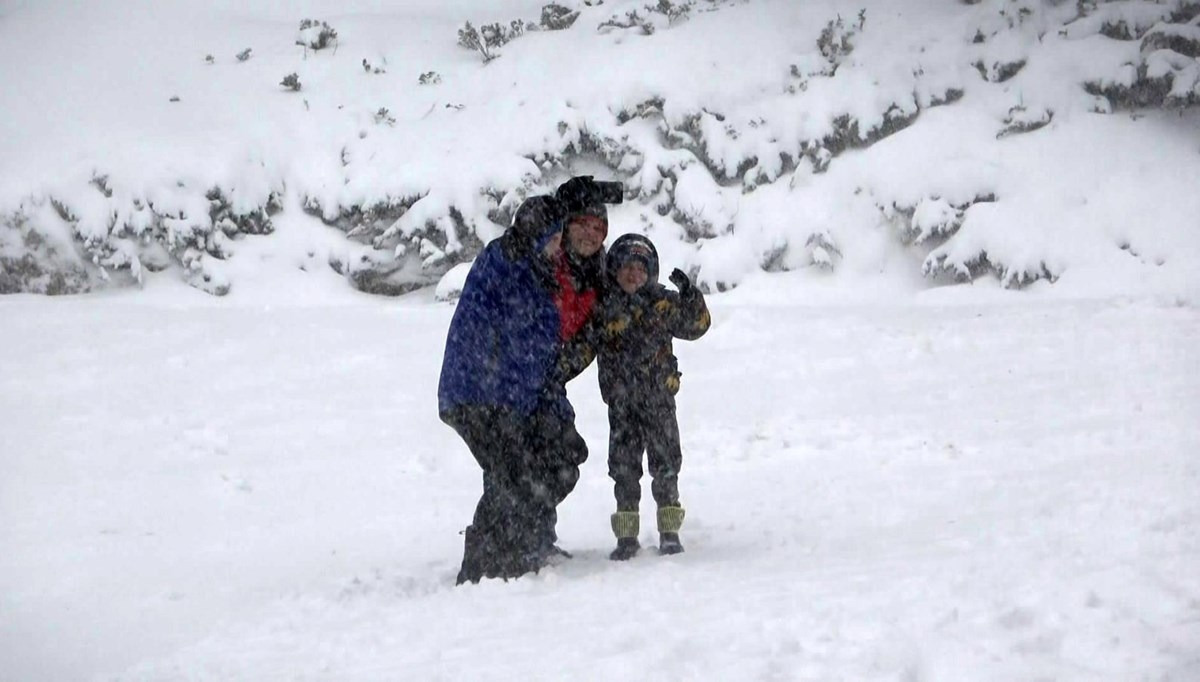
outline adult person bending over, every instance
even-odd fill
[[[541,447],[533,446],[531,434],[538,430],[538,413],[549,410],[556,398],[546,387],[556,370],[560,349],[560,317],[554,301],[556,263],[560,257],[564,211],[554,197],[537,196],[527,199],[516,212],[511,228],[486,246],[470,270],[448,332],[438,391],[440,417],[461,436],[483,471],[483,492],[465,535],[463,563],[456,582],[477,582],[484,577],[511,578],[539,569],[544,558],[538,530],[544,510],[548,475]]]

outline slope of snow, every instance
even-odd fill
[[[88,5],[49,0],[0,4],[0,63],[22,66],[4,70],[0,102],[0,257],[21,255],[40,240],[63,244],[47,262],[75,261],[93,287],[171,277],[217,293],[261,286],[243,277],[259,252],[289,248],[277,229],[306,211],[338,226],[332,239],[312,250],[308,271],[333,267],[363,289],[363,271],[401,287],[433,284],[499,232],[518,201],[582,170],[625,181],[630,201],[614,217],[614,232],[641,230],[670,245],[680,264],[711,290],[729,289],[762,270],[814,270],[852,283],[882,275],[924,289],[954,278],[993,278],[1012,288],[1047,279],[1067,296],[1097,285],[1109,291],[1198,299],[1200,252],[1195,220],[1200,203],[1188,180],[1200,175],[1200,113],[1189,110],[1130,115],[1084,86],[1130,85],[1141,60],[1138,41],[1101,36],[1104,16],[1144,31],[1151,15],[1165,18],[1182,3],[1113,3],[1077,20],[1077,3],[851,0],[698,0],[687,18],[671,21],[642,2],[572,3],[580,18],[564,31],[529,31],[500,48],[491,62],[455,43],[463,25],[538,19],[541,2],[378,2],[210,3],[132,0]],[[963,214],[936,238],[910,244],[908,215],[924,201],[947,201]],[[328,21],[338,32],[337,46],[314,52],[295,45],[300,19]],[[654,33],[610,26],[636,10]],[[837,54],[823,54],[818,42],[826,30],[847,41]],[[1172,88],[1186,90],[1198,64],[1179,64]],[[257,235],[277,203],[273,235]],[[303,87],[294,93],[279,84],[293,72]]]

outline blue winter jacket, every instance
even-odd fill
[[[538,409],[549,408],[561,414],[571,415],[571,409],[564,393],[554,391],[553,382],[548,381],[556,365],[559,348],[559,315],[547,279],[536,272],[532,254],[514,258],[498,238],[486,246],[471,268],[449,328],[438,390],[439,409],[442,414],[458,406],[506,406],[523,415],[529,415]]]

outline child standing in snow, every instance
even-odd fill
[[[660,554],[674,554],[684,551],[678,535],[685,514],[678,493],[678,476],[682,459],[675,401],[681,377],[671,339],[696,340],[708,330],[711,320],[702,294],[678,268],[669,276],[679,292],[670,291],[658,282],[658,254],[652,242],[642,235],[626,234],[615,241],[607,255],[607,290],[596,321],[601,395],[608,406],[610,427],[609,474],[614,481],[617,510],[610,518],[618,543],[610,558],[621,561],[634,557],[641,547],[638,541],[643,451],[647,456],[657,514]]]

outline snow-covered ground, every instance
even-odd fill
[[[383,680],[388,679],[1195,680],[1200,669],[1200,312],[1143,299],[1049,302],[1009,293],[987,303],[967,286],[901,302],[812,306],[795,296],[792,275],[770,275],[712,299],[716,326],[700,342],[681,344],[686,554],[664,559],[649,552],[626,565],[609,562],[611,493],[604,462],[607,425],[592,369],[570,387],[592,452],[577,490],[561,509],[560,536],[576,559],[522,580],[453,587],[465,527],[479,489],[479,472],[461,442],[435,417],[438,362],[451,308],[423,293],[388,301],[354,294],[321,306],[219,303],[191,290],[50,300],[24,296],[0,299],[0,413],[3,417],[0,501],[0,677],[7,680]]]

